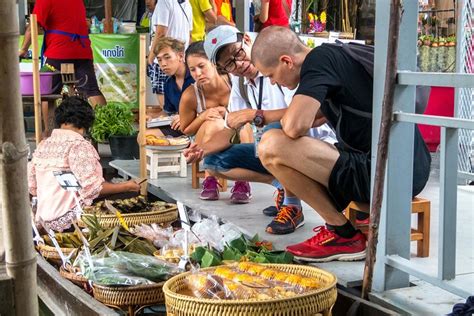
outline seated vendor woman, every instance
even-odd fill
[[[62,231],[71,229],[72,222],[76,217],[78,210],[73,194],[62,188],[53,173],[57,171],[69,171],[76,177],[81,187],[79,191],[79,198],[83,206],[91,205],[93,200],[101,196],[106,196],[119,193],[132,192],[139,192],[140,186],[133,180],[120,183],[109,183],[104,180],[98,153],[90,143],[84,139],[84,135],[91,126],[94,120],[94,111],[88,102],[78,97],[68,97],[55,109],[55,123],[56,127],[49,138],[41,142],[34,153],[32,161],[28,164],[28,182],[30,195],[37,197],[38,203],[35,218],[37,225],[57,231]]]
[[[171,125],[164,126],[157,129],[148,129],[145,135],[166,136],[171,136],[176,137],[184,135],[180,130],[180,121],[178,113],[179,109],[179,105],[182,94],[190,85],[194,83],[194,80],[186,66],[184,59],[184,42],[168,37],[163,37],[158,40],[154,52],[161,69],[169,77],[165,83],[164,88],[164,105],[163,109],[166,115],[174,117]]]
[[[226,128],[224,119],[229,101],[231,86],[230,74],[220,74],[215,66],[208,58],[205,52],[202,41],[191,43],[186,52],[185,59],[191,75],[194,78],[195,82],[183,92],[179,108],[180,124],[181,131],[188,136],[194,135],[196,144],[202,144],[211,140],[214,135],[229,140],[232,136],[234,132]],[[206,175],[200,198],[204,200],[214,200],[218,199],[218,193],[210,195],[207,188],[209,183],[217,184],[216,177]],[[241,133],[240,137],[242,142],[250,142],[250,133],[244,129]]]

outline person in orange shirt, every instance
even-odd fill
[[[215,12],[216,12],[217,16],[217,25],[221,25],[225,24],[235,26],[235,25],[232,14],[232,5],[231,0],[212,0],[211,3]]]

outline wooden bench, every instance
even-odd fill
[[[199,167],[199,161],[192,163],[192,188],[197,190],[200,186],[200,178],[205,178],[205,172],[200,170]],[[222,178],[217,178],[219,183],[221,186],[218,191],[225,192],[227,191],[227,180]]]
[[[412,208],[411,212],[417,214],[417,229],[411,228],[411,241],[417,241],[417,257],[429,257],[430,237],[430,201],[426,199],[415,197],[412,201]],[[369,204],[357,202],[351,202],[344,212],[345,216],[356,228],[360,229],[363,233],[367,234],[368,229],[368,225],[356,224],[356,212],[359,211],[365,213],[369,213],[370,208]]]

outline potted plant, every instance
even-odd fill
[[[91,132],[91,136],[96,142],[101,143],[109,142],[112,156],[113,159],[139,159],[139,147],[137,141],[137,132],[134,126],[134,117],[131,108],[127,104],[116,102],[110,102],[106,105],[95,107],[95,120]]]

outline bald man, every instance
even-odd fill
[[[294,32],[284,27],[270,27],[263,30],[257,37],[252,49],[252,62],[263,75],[269,77],[273,83],[277,83],[290,89],[298,88],[289,106],[281,121],[282,130],[271,130],[264,134],[258,148],[260,158],[264,166],[286,187],[316,210],[325,221],[327,225],[315,228],[316,235],[301,243],[289,246],[287,250],[294,254],[300,260],[319,262],[335,260],[347,261],[364,259],[366,254],[366,238],[360,231],[355,229],[342,213],[351,201],[370,202],[371,141],[373,82],[372,74],[351,54],[347,52],[347,46],[328,44],[312,49],[305,46]],[[415,128],[415,150],[413,196],[421,192],[428,180],[431,157],[417,128]],[[329,122],[335,128],[338,142],[334,145],[306,136],[308,129]]]

